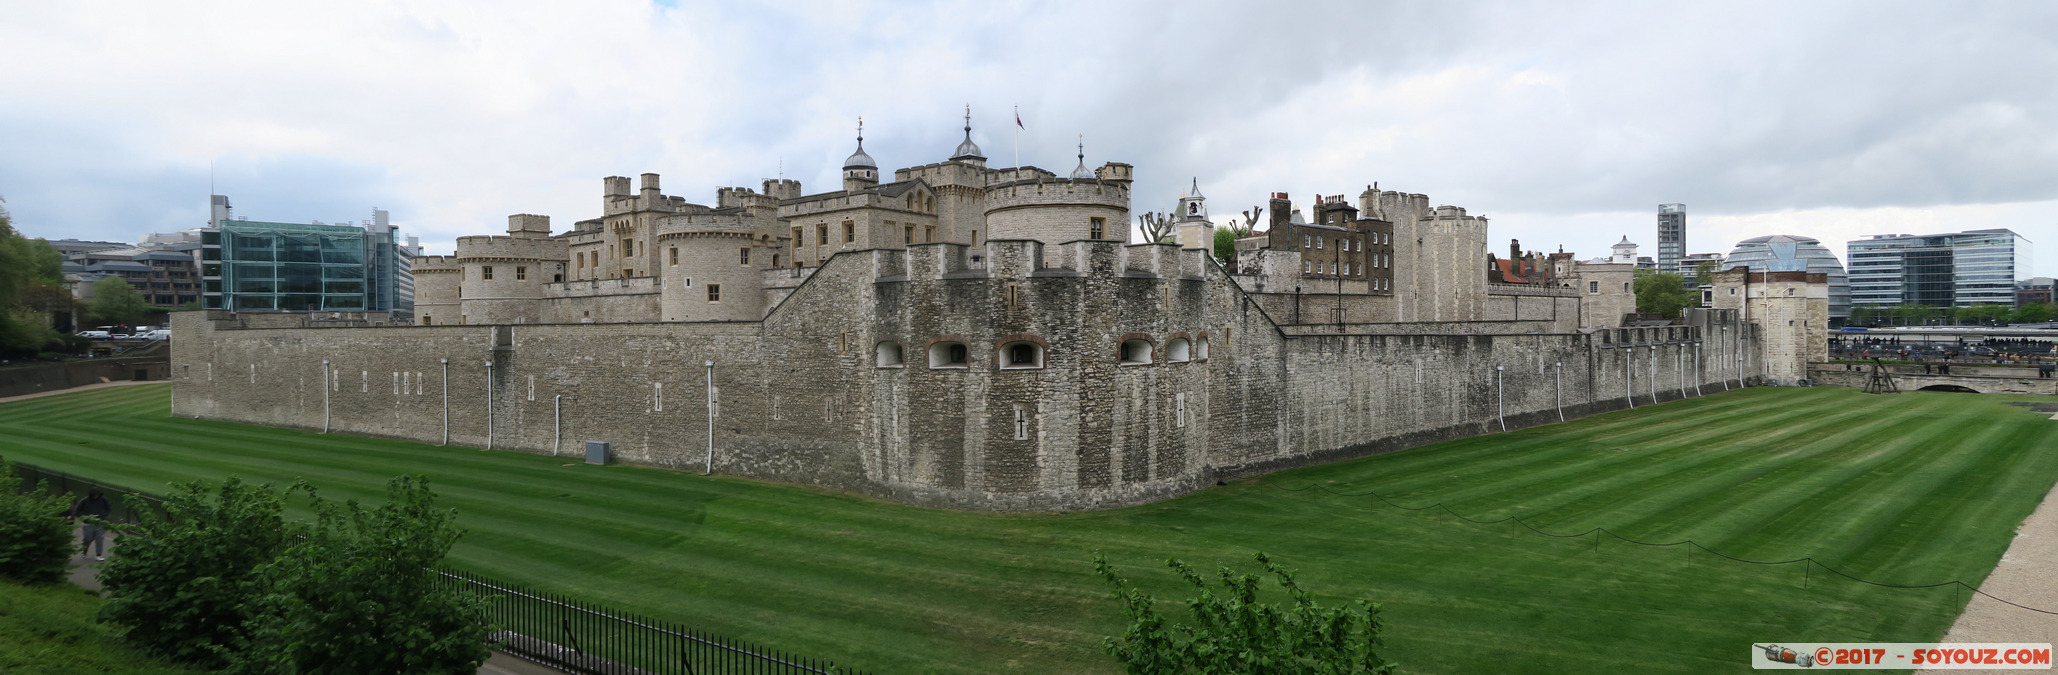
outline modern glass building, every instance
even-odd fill
[[[2028,240],[2005,228],[1936,235],[1877,235],[1847,243],[1852,304],[1874,306],[1918,304],[1942,307],[1981,304],[2014,305],[2015,276],[2019,258],[2028,254]]]
[[[1659,271],[1691,275],[1694,270],[1681,268],[1681,260],[1686,254],[1686,212],[1683,204],[1659,204],[1657,267]]]
[[[364,226],[279,223],[230,219],[227,198],[214,196],[214,221],[201,232],[201,274],[205,307],[242,311],[379,311],[405,316],[412,314],[412,281],[405,247],[396,242],[395,229],[386,222],[386,211],[374,211],[374,221]]]
[[[1724,267],[1747,266],[1754,272],[1790,272],[1797,271],[1825,274],[1829,280],[1829,315],[1833,322],[1849,318],[1853,301],[1852,282],[1838,258],[1815,238],[1788,235],[1769,235],[1740,241],[1725,259]]]

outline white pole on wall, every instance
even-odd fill
[[[1695,394],[1697,397],[1704,396],[1702,389],[1702,385],[1705,378],[1704,353],[1704,346],[1705,342],[1695,342],[1693,346],[1696,357],[1695,362],[1696,369],[1694,377],[1694,384]]]
[[[1675,359],[1680,385],[1680,391],[1682,398],[1686,398],[1686,384],[1687,376],[1684,366],[1684,355],[1688,345],[1681,343],[1676,351]]]
[[[1718,360],[1728,360],[1729,353],[1729,340],[1723,339],[1717,345],[1723,348],[1719,350]],[[1731,390],[1725,375],[1723,382],[1725,391]],[[1729,333],[1729,326],[1722,326],[1723,335],[1727,336]],[[1719,371],[1720,365],[1718,362],[1717,366]]]
[[[1496,375],[1497,415],[1502,431],[1506,431],[1504,400],[1503,377],[1504,366],[1495,366]]]
[[[1649,375],[1647,385],[1649,389],[1649,394],[1653,400],[1653,404],[1657,404],[1658,400],[1655,391],[1657,356],[1658,346],[1654,344],[1650,345],[1651,357],[1649,360]]]
[[[707,416],[707,445],[706,474],[711,475],[714,449],[715,410],[714,391],[712,384],[712,374],[713,362],[710,360],[705,362],[706,372]]]
[[[553,430],[554,435],[553,446],[553,455],[558,454],[561,443],[561,403],[562,395],[554,395],[553,400]]]
[[[322,434],[330,433],[330,391],[331,387],[330,380],[330,361],[325,358],[322,362],[322,387],[324,394],[324,421]]]
[[[1555,362],[1554,369],[1556,382],[1555,395],[1555,399],[1557,410],[1561,423],[1566,421],[1562,409],[1562,362]]]
[[[493,364],[489,359],[486,363],[486,396],[485,400],[486,418],[485,422],[486,430],[486,442],[485,449],[489,450],[493,449],[493,435],[494,427],[492,399],[493,395]]]
[[[1623,351],[1625,358],[1624,372],[1625,384],[1625,399],[1628,404],[1630,409],[1634,409],[1633,391],[1632,387],[1633,359],[1634,348],[1630,346],[1624,346]]]
[[[442,370],[442,413],[443,428],[441,445],[447,446],[449,441],[449,401],[448,378],[448,358],[440,359]]]

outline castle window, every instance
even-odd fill
[[[516,280],[526,280],[527,277],[526,272],[526,266],[516,266]]]
[[[1303,240],[1303,249],[1311,248],[1313,245],[1311,236],[1307,235],[1304,235]]]
[[[970,243],[976,246],[979,242],[977,229],[972,229],[974,230],[970,230]]]
[[[582,252],[575,255],[577,260],[576,264],[578,269],[583,269],[585,266],[585,254]]]
[[[902,346],[897,342],[891,341],[882,341],[875,346],[875,363],[878,368],[900,368],[904,366]]]
[[[804,232],[803,228],[799,227],[792,228],[791,244],[793,248],[798,249],[803,246]]]
[[[1598,281],[1590,281],[1588,290],[1589,294],[1598,294]]]
[[[1089,234],[1089,239],[1102,239],[1105,231],[1106,221],[1105,217],[1090,217]]]
[[[1120,359],[1117,365],[1150,365],[1153,361],[1153,346],[1149,341],[1141,339],[1130,339],[1120,344]]]
[[[429,315],[423,315],[423,325],[433,325],[433,317]]]
[[[721,284],[706,284],[708,302],[713,303],[720,301]]]
[[[924,242],[932,242],[936,241],[935,225],[929,225],[924,227]]]
[[[678,247],[674,246],[669,248],[668,252],[669,260],[669,264],[676,267],[679,263]]]
[[[1314,242],[1316,249],[1320,250],[1324,248],[1324,238],[1315,238]]]
[[[842,226],[843,237],[842,240],[845,243],[853,243],[855,235],[854,223],[851,221],[843,221]]]
[[[933,369],[950,368],[968,368],[968,350],[962,342],[946,342],[931,343],[928,352],[929,367]]]
[[[905,208],[911,211],[916,210],[917,206],[916,201],[917,196],[913,194],[908,194],[905,200]]]
[[[740,248],[740,264],[748,266],[750,263],[750,250],[748,247]]]
[[[1173,363],[1183,363],[1191,360],[1190,343],[1184,338],[1174,338],[1167,343],[1167,361]]]
[[[1201,337],[1196,340],[1195,345],[1195,360],[1206,361],[1209,357],[1209,340],[1205,337]]]
[[[1186,394],[1182,392],[1175,395],[1175,427],[1185,427],[1187,423],[1186,398]]]
[[[564,281],[564,275],[561,273],[554,273],[552,276],[552,283],[560,283]]]
[[[1312,273],[1312,261],[1304,260],[1304,273]]]
[[[1001,369],[1041,369],[1044,365],[1044,355],[1042,346],[1034,342],[1026,341],[1021,341],[1004,344],[1001,349],[1002,360]]]
[[[931,213],[934,213],[935,209],[935,202],[933,196],[923,198],[925,205],[924,211]]]
[[[1631,284],[1626,282],[1623,285],[1623,292],[1627,293],[1631,291]]]
[[[482,280],[489,280],[493,279],[493,266],[482,266],[481,271],[481,276]]]
[[[771,267],[776,268],[779,266],[779,254],[773,253],[771,261]]]
[[[904,244],[910,244],[914,243],[915,229],[913,225],[907,225],[904,229]]]
[[[1029,423],[1025,407],[1020,404],[1013,404],[1014,420],[1014,440],[1028,440]]]
[[[823,246],[830,242],[826,223],[818,223],[817,228],[817,246]]]

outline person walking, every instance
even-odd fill
[[[2054,370],[2058,370],[2058,365],[2049,363],[2039,365],[2039,375],[2040,379],[2048,379],[2053,376]]]
[[[102,490],[95,488],[89,491],[88,496],[76,501],[67,517],[75,520],[90,516],[104,520],[112,515],[112,504],[104,497]],[[90,553],[95,556],[95,560],[105,560],[105,533],[103,527],[89,522],[83,524],[82,530],[81,553]]]

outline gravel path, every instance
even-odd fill
[[[2058,610],[2058,487],[2054,489],[2031,515],[2021,524],[2010,547],[1981,587],[1983,591],[2019,604],[2049,610]],[[1944,642],[2058,642],[2058,615],[2043,614],[2014,607],[1976,594],[1944,638]],[[1926,671],[1922,673],[2009,673],[2022,671],[1981,670]]]

